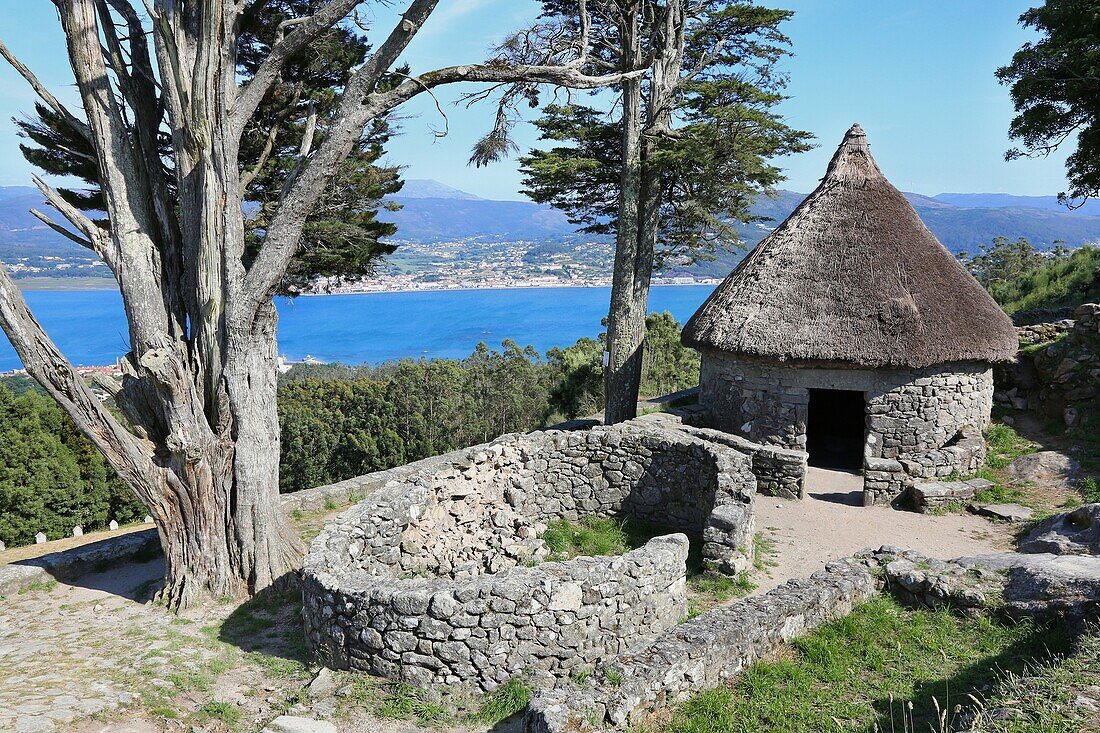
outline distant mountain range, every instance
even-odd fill
[[[382,212],[379,217],[398,224],[397,240],[426,243],[474,239],[484,242],[526,241],[539,243],[543,249],[584,240],[560,211],[531,202],[489,200],[433,180],[411,179],[392,200],[403,207],[397,212]],[[1100,241],[1100,202],[1090,201],[1080,209],[1069,210],[1059,204],[1055,196],[1039,197],[984,193],[945,193],[930,197],[917,194],[906,194],[926,224],[951,251],[970,251],[1000,235],[1014,239],[1024,237],[1040,248],[1049,248],[1060,242],[1070,247]],[[41,194],[32,187],[0,187],[0,259],[10,262],[18,258],[69,257],[85,258],[91,254],[53,232],[27,212],[30,207],[43,207]],[[772,197],[760,197],[752,211],[771,220],[740,227],[741,235],[751,246],[791,213],[804,197],[802,193],[780,190]],[[704,263],[683,273],[725,275],[737,256],[725,256],[713,263]]]
[[[1070,210],[1059,204],[1056,197],[1028,197],[1003,194],[963,194],[945,193],[932,197],[916,194],[906,194],[926,224],[948,248],[954,251],[970,251],[1000,235],[1026,238],[1039,248],[1049,248],[1059,241],[1071,246],[1100,241],[1100,202],[1090,201],[1080,209]],[[399,226],[398,239],[426,241],[475,237],[536,240],[554,239],[572,235],[575,231],[563,214],[549,207],[528,202],[487,200],[431,180],[409,180],[393,200],[404,205],[402,210],[384,215]],[[767,217],[771,221],[742,227],[742,236],[752,245],[794,210],[807,194],[780,189],[773,197],[760,197],[752,209],[755,215]]]

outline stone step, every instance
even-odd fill
[[[969,480],[948,482],[938,481],[916,483],[910,490],[910,496],[913,504],[917,510],[923,513],[931,509],[942,507],[954,502],[963,502],[972,500],[979,491],[987,490],[996,486],[991,481],[981,478],[974,478]]]

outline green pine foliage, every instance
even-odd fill
[[[1014,55],[1010,64],[995,72],[1001,83],[1009,86],[1017,115],[1011,122],[1008,134],[1022,144],[1007,152],[1006,158],[1046,156],[1069,140],[1075,149],[1065,160],[1070,189],[1059,198],[1082,200],[1100,195],[1100,97],[1097,93],[1097,78],[1100,73],[1100,27],[1096,0],[1046,0],[1020,15],[1020,24],[1034,31],[1038,38],[1023,45]]]
[[[740,247],[736,224],[757,221],[749,209],[759,193],[771,191],[783,178],[782,170],[770,160],[810,149],[811,134],[789,127],[777,109],[785,97],[786,78],[777,65],[789,52],[789,40],[779,29],[793,12],[726,0],[698,5],[685,30],[684,74],[675,93],[675,134],[652,134],[642,164],[647,173],[654,173],[659,190],[646,192],[647,204],[659,207],[657,266],[712,260],[719,251]],[[533,149],[520,160],[526,196],[559,209],[584,232],[610,235],[617,231],[622,167],[622,122],[613,109],[575,103],[546,105],[535,124],[547,146]],[[546,14],[572,14],[576,0],[543,0]],[[596,12],[598,31],[611,33],[613,12]],[[621,61],[616,57],[603,60],[613,65]]]
[[[145,514],[144,508],[117,477],[94,446],[85,438],[52,399],[35,390],[27,390],[17,397],[4,384],[0,384],[0,539],[10,547],[33,543],[35,534],[42,530],[50,540],[70,536],[74,526],[80,525],[87,531],[104,529],[112,519],[122,523],[137,521]]]

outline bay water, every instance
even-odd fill
[[[493,290],[421,291],[309,296],[278,300],[280,354],[295,362],[306,357],[352,364],[379,362],[404,358],[461,358],[469,355],[479,341],[498,349],[503,339],[512,339],[522,347],[530,345],[544,355],[549,348],[569,346],[582,337],[596,337],[609,307],[610,288],[521,288]],[[127,329],[119,293],[113,290],[29,291],[24,293],[32,311],[64,354],[76,365],[108,365],[128,351]],[[683,324],[713,290],[713,285],[654,286],[650,300],[650,311],[669,311]],[[4,336],[0,332],[0,372],[18,368],[22,364]]]

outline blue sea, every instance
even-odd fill
[[[374,363],[403,358],[461,358],[469,355],[479,341],[497,349],[505,338],[524,346],[531,345],[543,355],[549,348],[567,346],[584,336],[596,337],[609,307],[609,288],[533,288],[527,289],[407,292],[279,298],[279,353],[294,361],[310,355],[323,361],[338,361],[351,364]],[[107,365],[129,350],[127,331],[119,292],[111,290],[87,291],[27,291],[25,295],[31,309],[51,337],[75,365]],[[682,324],[711,293],[713,285],[653,287],[649,311],[670,311]],[[18,368],[22,364],[0,331],[0,372]]]

